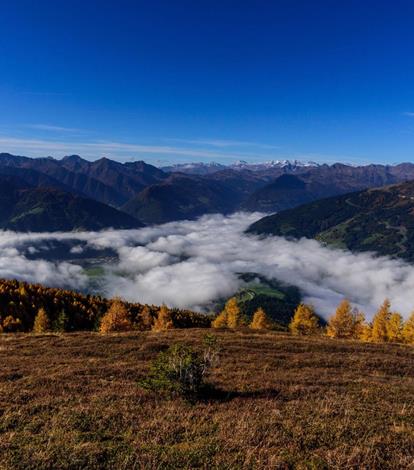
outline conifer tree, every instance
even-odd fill
[[[387,332],[388,340],[392,342],[399,342],[402,340],[403,320],[402,316],[399,313],[395,312],[390,315],[390,317],[387,326]]]
[[[224,309],[227,315],[227,324],[228,328],[236,328],[240,326],[241,326],[242,321],[239,307],[237,301],[235,297],[231,297],[227,302]]]
[[[158,314],[158,315],[153,324],[152,329],[154,331],[163,331],[175,328],[172,319],[171,312],[165,304],[163,304],[160,308]]]
[[[327,334],[329,337],[338,338],[351,338],[355,336],[356,316],[355,312],[352,309],[350,302],[345,298],[338,306],[334,315],[328,320]]]
[[[402,337],[404,341],[405,342],[409,344],[414,344],[414,311],[404,324],[402,332]]]
[[[311,305],[303,304],[301,303],[296,309],[292,320],[289,325],[290,330],[292,334],[299,335],[312,335],[317,333],[319,328],[317,316],[315,314],[314,309]]]
[[[22,326],[21,322],[19,318],[14,318],[13,316],[9,315],[3,320],[3,324],[2,327],[4,332],[16,332],[21,330]]]
[[[384,342],[388,341],[388,324],[391,316],[390,305],[389,299],[385,299],[383,303],[375,315],[373,319],[372,326],[372,341],[377,342]]]
[[[154,319],[152,315],[151,316],[150,308],[146,305],[145,304],[139,316],[140,320],[140,325],[143,330],[149,330],[153,327]]]
[[[33,328],[33,332],[36,334],[41,334],[47,332],[50,328],[50,322],[46,312],[44,308],[40,308],[35,318]]]
[[[113,301],[110,307],[106,313],[103,317],[101,321],[99,331],[102,333],[130,331],[133,327],[131,322],[129,313],[125,305],[121,300],[116,298]]]
[[[227,328],[227,313],[226,311],[222,311],[212,322],[211,326],[213,327],[211,328]]]
[[[62,309],[59,314],[57,318],[54,326],[54,330],[58,332],[65,332],[67,328],[69,319],[68,318],[64,309]]]
[[[267,329],[271,328],[271,322],[267,316],[264,310],[260,307],[256,311],[253,316],[252,320],[249,326],[252,329]]]

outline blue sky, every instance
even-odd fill
[[[240,159],[255,161],[283,158],[357,163],[414,161],[414,1],[331,0],[171,1],[16,1],[2,3],[0,19],[0,150],[32,156],[61,156],[74,153],[93,159],[104,156],[121,160],[143,159],[150,162],[220,161],[225,163]]]

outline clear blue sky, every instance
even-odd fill
[[[87,1],[15,1],[2,2],[0,17],[0,150],[32,156],[61,156],[75,152],[92,159],[103,155],[121,160],[142,159],[149,161],[201,161],[264,160],[272,158],[292,158],[361,163],[414,161],[414,1],[329,0],[175,1]]]

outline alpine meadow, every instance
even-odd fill
[[[414,66],[414,3],[404,0],[330,2],[325,0],[219,2],[98,0],[63,2],[18,0],[2,5],[0,17],[0,405],[0,470],[335,469],[414,469]]]

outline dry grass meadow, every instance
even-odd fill
[[[194,404],[178,399],[172,400],[161,398],[141,389],[136,382],[145,376],[150,360],[172,343],[183,342],[199,348],[206,330],[192,329],[156,333],[148,332],[102,336],[92,333],[35,336],[26,334],[0,336],[0,469],[194,469],[255,469],[292,468],[383,469],[414,468],[414,348],[401,345],[380,345],[315,338],[299,338],[275,332],[224,331],[218,333],[221,348],[221,362],[209,379],[218,390],[212,396]]]

